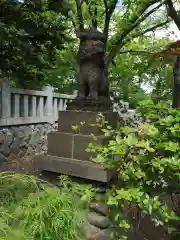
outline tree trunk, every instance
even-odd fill
[[[175,108],[179,108],[180,106],[180,56],[177,56],[176,62],[175,62],[173,70],[174,80],[174,84],[173,99],[173,107]]]

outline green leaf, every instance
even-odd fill
[[[130,229],[130,226],[127,221],[123,220],[122,219],[119,225],[120,227],[126,229]]]
[[[171,141],[167,142],[166,141],[164,148],[166,149],[164,150],[168,150],[174,152],[175,152],[179,150],[180,150],[179,144]]]
[[[155,149],[151,147],[150,148],[150,143],[147,139],[146,142],[144,139],[143,141],[139,141],[136,145],[138,147],[143,148],[150,152],[155,152]]]
[[[132,146],[137,144],[138,140],[136,136],[134,134],[130,134],[130,135],[127,136],[129,137],[125,138],[125,141],[128,146]]]
[[[122,139],[120,135],[117,135],[116,137],[116,141],[119,145],[122,141]]]

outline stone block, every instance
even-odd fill
[[[51,155],[68,158],[72,158],[73,145],[73,134],[64,133],[54,132],[53,132],[48,134],[48,154]]]
[[[85,134],[87,135],[92,133],[95,134],[100,135],[102,134],[100,130],[97,126],[91,126],[92,124],[96,124],[96,120],[98,116],[99,113],[98,112],[86,111],[75,111],[70,110],[72,111],[61,111],[59,112],[58,129],[59,132],[74,133],[74,131],[72,128],[73,125],[81,125],[79,124],[84,122],[86,123],[82,126],[81,127],[80,132],[81,134]],[[111,125],[114,127],[116,127],[117,123],[117,113],[113,112],[102,112],[106,119],[109,123]]]
[[[73,158],[80,160],[90,160],[91,157],[95,157],[96,155],[96,154],[91,152],[87,152],[86,150],[88,147],[89,143],[92,143],[97,146],[98,145],[103,146],[107,140],[108,139],[104,136],[97,136],[95,141],[92,136],[88,135],[84,135],[78,134],[79,135],[74,135],[74,141],[73,154]]]
[[[89,205],[90,210],[95,212],[104,216],[107,216],[108,212],[108,205],[106,204],[95,202],[90,203],[90,207]]]
[[[61,157],[70,158],[86,161],[90,160],[90,157],[95,157],[96,155],[95,153],[87,152],[86,150],[88,147],[89,143],[92,143],[96,145],[104,145],[107,140],[108,139],[104,136],[97,136],[95,141],[91,135],[74,134],[68,133],[54,132],[49,134],[48,135],[48,155],[52,155]]]
[[[102,230],[95,235],[94,237],[95,238],[91,240],[110,240],[111,239],[110,236],[111,238],[111,233],[110,229],[104,229],[106,230]]]
[[[89,213],[88,218],[89,223],[92,225],[101,229],[106,229],[110,227],[111,223],[108,217],[104,216],[101,215],[93,212],[91,213]]]
[[[106,170],[102,167],[95,164],[91,162],[65,158],[55,156],[47,155],[35,155],[33,159],[35,169],[43,170],[67,175],[86,179],[91,180],[93,180],[106,183],[112,178],[113,174],[110,170]]]
[[[88,223],[86,227],[85,225],[85,231],[87,240],[94,240],[95,239],[95,235],[99,233],[99,232],[102,230]]]

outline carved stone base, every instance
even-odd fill
[[[81,178],[88,179],[101,182],[109,182],[113,175],[111,171],[105,169],[101,166],[91,161],[91,157],[96,157],[95,153],[90,153],[85,150],[88,148],[89,143],[93,143],[94,145],[103,146],[107,143],[108,139],[102,133],[98,126],[94,126],[98,113],[97,111],[88,111],[75,110],[71,111],[59,111],[58,128],[58,132],[48,133],[48,148],[47,155],[39,155],[34,157],[35,168],[42,170],[64,174]],[[102,113],[111,126],[115,128],[117,124],[117,117],[116,113],[107,111],[103,111]],[[76,132],[71,128],[76,125],[80,125],[80,129]],[[95,140],[92,136],[91,133],[95,134]],[[83,125],[81,126],[80,122],[83,122]]]
[[[95,125],[93,127],[93,124],[95,124],[100,112],[94,111],[84,111],[76,110],[72,110],[70,111],[61,111],[59,112],[58,125],[58,132],[65,133],[70,133],[74,134],[76,133],[72,128],[72,126],[77,125],[82,125],[79,123],[83,122],[84,124],[81,126],[80,131],[81,134],[88,135],[95,134],[96,136],[103,135],[104,135],[99,127]],[[118,117],[116,112],[108,111],[101,111],[101,113],[105,118],[106,122],[107,121],[115,130],[117,126],[117,119]],[[60,142],[63,143],[63,141]]]
[[[99,97],[99,99],[98,100],[92,99],[87,99],[80,98],[78,97],[67,104],[67,110],[74,110],[91,111],[106,111],[111,109],[112,107],[112,103],[110,99],[103,97]]]
[[[73,176],[91,180],[93,180],[106,183],[107,182],[112,178],[113,174],[110,170],[106,170],[102,167],[94,163],[87,161],[83,161],[75,159],[59,157],[50,155],[36,155],[33,160],[34,160],[35,167],[40,170],[43,170],[57,173],[64,174],[69,176]]]

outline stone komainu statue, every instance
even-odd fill
[[[97,99],[97,100],[101,97],[109,98],[109,90],[108,79],[107,68],[105,64],[105,39],[103,34],[95,29],[85,29],[79,34],[80,42],[79,50],[80,70],[80,87],[79,96],[80,98]]]

